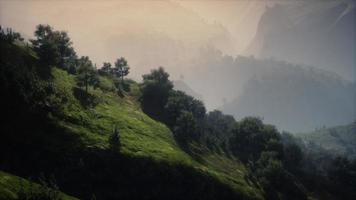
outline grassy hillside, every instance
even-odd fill
[[[7,144],[17,144],[3,146],[0,163],[3,169],[24,177],[32,176],[36,177],[43,173],[49,176],[54,174],[61,189],[67,193],[82,198],[90,198],[94,194],[100,199],[127,197],[136,197],[141,198],[139,191],[150,198],[161,198],[165,195],[176,195],[177,200],[190,193],[190,197],[198,197],[206,199],[214,199],[221,193],[228,196],[232,194],[237,198],[252,199],[262,199],[262,192],[246,179],[246,170],[243,164],[237,159],[213,152],[198,144],[192,144],[189,152],[184,151],[176,142],[170,130],[163,124],[152,119],[142,112],[138,101],[139,91],[137,83],[130,81],[130,91],[121,97],[111,90],[112,84],[109,79],[102,77],[100,89],[89,88],[88,94],[75,86],[75,77],[60,69],[53,68],[52,75],[52,93],[47,100],[53,108],[46,120],[33,118],[28,118],[30,127],[19,126],[12,132],[19,132],[20,135],[6,135]],[[108,138],[114,126],[118,127],[121,144],[121,155],[116,158],[112,158],[108,149]],[[157,193],[161,188],[164,194]]]
[[[2,113],[5,118],[0,127],[0,170],[22,177],[31,177],[43,184],[43,180],[50,180],[51,188],[59,188],[67,194],[83,199],[168,199],[172,200],[191,199],[213,200],[218,199],[245,199],[249,200],[268,199],[307,199],[309,188],[316,189],[316,194],[325,188],[312,186],[327,181],[326,186],[337,189],[333,193],[346,199],[354,194],[348,185],[343,174],[332,174],[320,181],[317,173],[309,180],[310,174],[303,173],[303,165],[310,165],[311,171],[317,167],[312,162],[302,163],[303,153],[300,147],[293,144],[294,139],[290,136],[291,142],[284,145],[280,133],[272,125],[264,124],[259,117],[247,117],[237,123],[232,117],[217,111],[207,113],[203,103],[182,92],[173,90],[173,85],[169,79],[169,74],[161,67],[143,76],[143,82],[139,85],[133,80],[125,80],[125,84],[120,81],[117,72],[118,68],[104,68],[97,71],[88,57],[72,58],[68,60],[66,54],[55,58],[56,52],[60,54],[59,48],[46,49],[46,46],[32,47],[25,43],[13,43],[11,32],[7,35],[0,31],[2,52],[0,60],[5,60],[0,69],[0,86],[3,96]],[[22,187],[32,195],[33,184],[39,188],[39,195],[48,195],[46,187],[38,186],[27,181],[11,182],[13,176],[1,172],[0,183],[4,185],[0,191],[0,197],[21,199]],[[353,171],[351,163],[345,161],[349,169],[345,170],[352,175]],[[305,180],[310,184],[308,190],[303,184]],[[125,58],[120,58],[117,62],[126,63]],[[57,39],[53,36],[50,43],[56,43]],[[71,198],[63,195],[62,199]],[[74,52],[69,47],[68,52]]]
[[[32,190],[40,187],[40,185],[27,180],[10,174],[2,171],[0,171],[0,199],[9,200],[15,200],[19,198],[18,194],[20,190]],[[60,193],[58,197],[64,200],[74,200],[78,198],[76,198],[69,196],[63,193]]]
[[[325,149],[340,155],[345,155],[350,158],[356,158],[356,124],[354,123],[348,125],[332,127],[333,128],[323,128],[310,133],[304,133],[296,134],[296,136],[301,137],[304,141],[308,142],[312,142],[324,148]]]
[[[142,112],[137,101],[139,91],[137,83],[131,82],[131,91],[122,98],[113,92],[106,91],[90,88],[89,92],[92,100],[92,102],[81,101],[76,98],[74,77],[59,69],[54,69],[53,73],[54,77],[55,95],[53,96],[62,106],[60,115],[52,117],[59,125],[72,133],[78,135],[87,148],[99,148],[104,149],[108,147],[108,136],[111,132],[115,124],[119,128],[122,146],[121,153],[130,157],[149,158],[158,162],[166,162],[175,165],[184,165],[190,167],[199,173],[204,173],[214,178],[213,180],[223,183],[234,189],[236,193],[240,194],[246,198],[255,199],[262,199],[261,191],[257,189],[245,179],[246,168],[236,159],[231,158],[209,151],[201,146],[195,145],[191,153],[189,154],[182,150],[175,141],[171,132],[165,125],[150,118]],[[101,88],[111,88],[110,81],[103,77]]]
[[[137,100],[140,95],[138,84],[130,80],[130,92],[126,92],[123,97],[114,92],[111,80],[101,75],[100,87],[96,89],[89,87],[88,93],[76,86],[75,76],[69,75],[66,71],[53,67],[47,83],[40,81],[33,76],[35,71],[46,70],[30,48],[21,44],[7,44],[1,47],[7,53],[2,56],[7,60],[6,67],[1,68],[1,80],[5,94],[6,108],[3,115],[8,116],[7,121],[1,125],[2,131],[0,146],[0,169],[22,177],[40,177],[41,173],[47,177],[54,176],[60,188],[68,194],[85,199],[89,199],[95,196],[99,199],[125,199],[129,198],[150,199],[214,199],[226,197],[231,197],[237,199],[262,199],[263,192],[246,178],[246,170],[244,166],[238,159],[213,152],[201,145],[192,143],[190,148],[183,150],[176,142],[170,130],[163,124],[152,119],[143,113]],[[109,150],[108,137],[115,125],[120,132],[121,154],[113,155]],[[5,195],[6,191],[2,190],[0,194]]]

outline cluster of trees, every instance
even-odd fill
[[[264,124],[261,118],[255,117],[246,117],[237,122],[231,115],[225,115],[219,111],[207,112],[202,102],[180,91],[174,91],[168,73],[161,67],[144,76],[141,86],[142,95],[140,100],[144,112],[166,124],[173,132],[178,142],[185,145],[193,141],[198,142],[217,152],[224,152],[228,155],[232,154],[240,159],[247,166],[249,179],[254,181],[257,185],[262,186],[267,199],[278,199],[281,195],[289,199],[307,199],[308,189],[317,192],[323,191],[327,188],[332,188],[327,190],[329,194],[348,199],[352,199],[356,193],[350,189],[356,185],[356,175],[355,161],[350,161],[345,158],[336,158],[331,155],[325,155],[319,149],[318,153],[303,146],[303,142],[299,141],[287,133],[281,133],[272,125]],[[323,161],[323,168],[320,172],[320,166]],[[347,191],[342,194],[338,191]]]
[[[124,85],[124,77],[129,74],[129,67],[125,58],[121,57],[116,60],[114,67],[111,67],[111,63],[107,62],[104,62],[102,68],[98,69],[87,56],[78,57],[72,45],[72,42],[66,31],[55,31],[50,25],[41,25],[36,26],[35,39],[30,40],[33,50],[39,58],[41,66],[42,74],[46,75],[50,78],[51,68],[55,66],[65,70],[69,73],[76,75],[76,79],[78,87],[84,87],[86,92],[88,92],[88,87],[93,86],[95,90],[100,84],[99,75],[107,75],[115,81],[115,87],[121,91],[120,83],[114,78],[121,78],[122,85]],[[9,32],[7,37],[17,39],[21,39],[20,35],[12,32]]]
[[[328,194],[321,197],[321,198],[325,198],[329,195],[342,199],[356,199],[356,194],[354,189],[356,186],[356,160],[348,158],[347,155],[338,155],[331,151],[327,150],[312,142],[306,142],[288,133],[282,133],[282,140],[284,145],[284,149],[285,154],[283,162],[284,166],[292,173],[301,180],[302,183],[307,187],[310,192],[319,193],[317,192]]]
[[[124,82],[124,77],[128,75],[129,73],[129,67],[126,59],[122,57],[121,57],[116,60],[114,67],[113,68],[110,62],[104,62],[102,68],[98,70],[99,74],[109,76],[121,78],[122,82]]]
[[[198,140],[202,132],[204,120],[206,114],[206,110],[203,104],[200,100],[197,100],[181,91],[177,91],[173,90],[173,85],[169,78],[169,74],[161,67],[157,69],[152,70],[150,74],[143,75],[143,82],[141,85],[141,95],[140,99],[143,111],[150,115],[150,116],[163,122],[169,126],[173,131],[178,141],[183,142],[191,140]]]
[[[0,41],[5,42],[11,43],[17,40],[22,41],[25,39],[20,35],[20,33],[14,31],[10,28],[6,28],[4,29],[0,24]]]
[[[72,73],[76,73],[76,67],[77,55],[72,46],[72,43],[66,31],[55,31],[52,27],[48,25],[44,25],[40,24],[36,28],[34,35],[35,35],[35,39],[30,40],[33,48],[39,58],[43,68],[45,71],[47,68],[47,73],[49,73],[51,67],[56,66],[66,70]]]
[[[127,91],[130,89],[128,84],[125,83],[123,78],[129,74],[130,67],[129,67],[126,59],[122,57],[119,57],[115,62],[114,66],[113,68],[110,62],[104,62],[102,67],[98,71],[99,74],[103,76],[106,76],[112,79],[114,85],[118,90],[119,94],[122,95],[122,91]]]

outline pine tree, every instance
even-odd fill
[[[115,125],[112,132],[109,136],[109,146],[110,150],[112,150],[114,152],[119,152],[120,150],[121,145],[120,141],[120,137],[119,132],[116,125]]]

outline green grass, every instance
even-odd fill
[[[3,200],[14,200],[18,199],[18,192],[21,188],[26,190],[27,189],[31,187],[34,188],[40,186],[37,184],[22,178],[0,171],[0,199]],[[69,196],[63,193],[60,193],[60,198],[63,200],[74,200],[78,198],[76,198]]]
[[[131,88],[130,92],[125,93],[125,97],[121,98],[114,92],[104,90],[90,88],[88,93],[96,99],[97,105],[85,107],[78,101],[73,94],[73,87],[75,87],[75,81],[74,76],[68,74],[64,71],[57,69],[53,70],[55,94],[52,98],[52,101],[57,103],[61,111],[57,116],[53,116],[60,126],[75,134],[79,135],[84,144],[88,147],[108,148],[108,136],[116,124],[119,131],[122,146],[121,153],[129,156],[150,158],[153,160],[186,165],[215,177],[217,181],[227,184],[237,192],[251,199],[262,199],[262,192],[251,184],[245,179],[246,169],[236,158],[229,158],[226,156],[212,152],[203,147],[196,145],[198,160],[194,155],[194,158],[182,150],[175,140],[170,130],[163,124],[152,119],[143,113],[137,100],[139,95],[139,88],[137,83],[130,81]],[[106,87],[110,87],[111,84],[109,78],[100,77]]]

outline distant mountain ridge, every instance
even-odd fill
[[[260,58],[267,58],[272,57],[294,63],[310,65],[335,72],[350,80],[356,80],[355,63],[356,47],[355,43],[356,31],[355,27],[356,11],[355,4],[351,1],[312,1],[302,2],[281,5],[277,4],[272,7],[268,7],[260,20],[255,37],[248,48],[246,53],[252,54]]]
[[[280,61],[251,59],[245,58],[245,66],[252,66],[257,69],[254,75],[244,86],[241,95],[220,108],[223,112],[234,115],[235,118],[239,119],[245,116],[259,116],[264,118],[267,123],[276,124],[278,128],[293,132],[304,132],[313,130],[318,127],[327,126],[336,126],[342,124],[351,123],[356,117],[356,101],[355,82],[346,81],[333,73],[315,68],[295,65]]]

